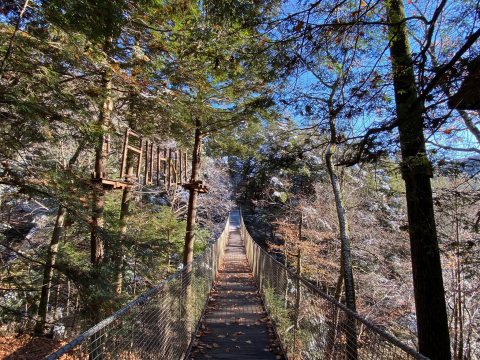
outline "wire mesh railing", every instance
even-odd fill
[[[151,359],[172,360],[183,359],[187,352],[198,323],[202,315],[218,270],[223,259],[225,247],[228,239],[229,221],[227,220],[224,230],[215,243],[211,244],[202,255],[195,258],[192,264],[178,271],[155,287],[143,294],[109,317],[88,330],[46,358],[46,360],[63,359],[87,359],[91,360],[118,359],[132,360],[137,359]]]
[[[349,309],[276,260],[257,244],[249,234],[241,217],[241,231],[245,244],[248,261],[252,269],[253,275],[287,357],[294,360],[305,359],[313,360],[320,359],[328,360],[343,359],[428,359],[376,326]]]

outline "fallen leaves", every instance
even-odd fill
[[[0,337],[0,359],[20,359],[27,360],[40,359],[45,357],[66,343],[65,341],[54,340],[41,337],[32,337],[28,335],[15,336],[17,337],[10,336]]]
[[[235,260],[236,264],[226,263],[225,270],[220,272],[219,278],[215,283],[215,290],[210,294],[206,312],[201,324],[199,332],[196,334],[192,354],[201,353],[203,359],[213,358],[220,354],[232,353],[233,357],[240,356],[247,348],[249,352],[255,351],[260,352],[269,352],[276,355],[275,359],[284,359],[272,326],[272,322],[262,305],[261,298],[254,286],[251,273],[248,272],[247,265]]]

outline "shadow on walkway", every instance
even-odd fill
[[[278,359],[284,359],[278,340],[275,335],[269,318],[264,308],[253,279],[247,260],[239,229],[240,223],[239,213],[236,211],[231,213],[229,235],[223,266],[220,271],[198,331],[189,359],[253,359],[257,360]]]

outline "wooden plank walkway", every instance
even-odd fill
[[[279,344],[252,277],[251,271],[249,267],[239,229],[240,222],[238,210],[230,214],[230,232],[223,267],[220,271],[198,331],[189,359],[193,360],[208,359],[253,359],[257,360],[284,359]]]

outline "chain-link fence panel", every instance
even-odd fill
[[[349,309],[293,271],[289,269],[276,260],[256,243],[248,232],[242,218],[241,223],[241,231],[245,244],[248,261],[252,269],[253,275],[280,340],[285,353],[289,359],[301,360],[368,359],[428,359]]]
[[[60,359],[121,360],[148,359],[175,360],[184,358],[188,351],[190,344],[202,315],[217,273],[223,259],[225,246],[228,240],[229,222],[228,220],[224,230],[215,243],[211,244],[202,255],[196,257],[191,265],[184,268],[137,298],[109,317],[88,330],[46,358],[48,360]]]

